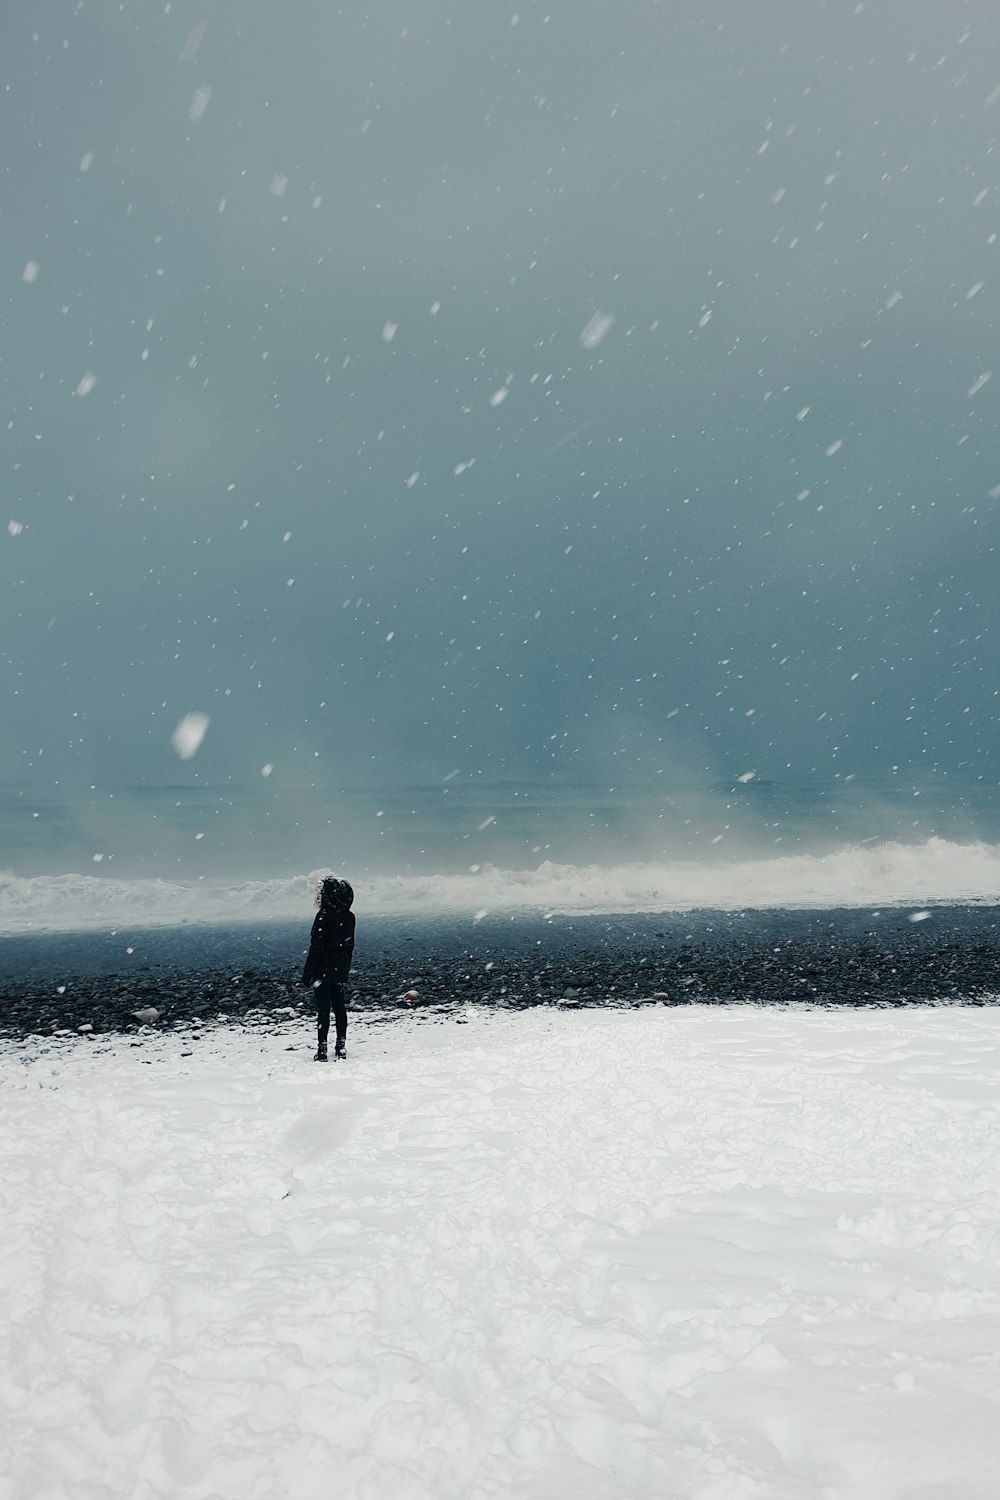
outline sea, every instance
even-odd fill
[[[506,912],[583,914],[996,902],[1000,888],[1000,787],[975,780],[885,778],[771,781],[749,772],[732,781],[674,782],[669,786],[492,780],[454,772],[440,782],[395,788],[208,784],[26,787],[0,784],[0,934],[299,920],[310,908],[317,877],[330,870],[352,880],[360,908],[373,915],[461,914],[472,922]]]

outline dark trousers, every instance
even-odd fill
[[[326,1043],[329,1031],[331,1008],[334,1014],[338,1041],[345,1040],[347,1029],[347,1011],[344,984],[328,979],[322,981],[314,990],[318,1014],[318,1040],[321,1045]]]

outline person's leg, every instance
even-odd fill
[[[317,1060],[326,1060],[331,1008],[331,991],[332,987],[329,981],[323,981],[314,991],[317,1009],[318,1044],[317,1049]]]
[[[331,995],[336,1027],[336,1055],[344,1055],[347,1029],[347,1013],[345,988],[343,984],[332,984],[331,989]]]

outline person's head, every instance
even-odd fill
[[[342,880],[332,876],[322,878],[318,885],[316,895],[316,906],[338,909],[349,909],[352,904],[354,895],[352,887],[346,880]]]

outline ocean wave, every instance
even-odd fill
[[[994,902],[1000,889],[1000,847],[982,842],[959,843],[935,838],[918,845],[897,842],[848,846],[822,855],[771,855],[728,862],[659,862],[585,866],[544,862],[533,869],[507,869],[486,865],[464,875],[414,874],[355,879],[356,909],[370,915],[459,914],[471,919],[517,911],[571,915],[716,910]],[[0,930],[6,934],[300,920],[310,909],[318,871],[287,877],[234,882],[201,880],[189,883],[149,879],[119,880],[83,874],[32,877],[0,872]]]

